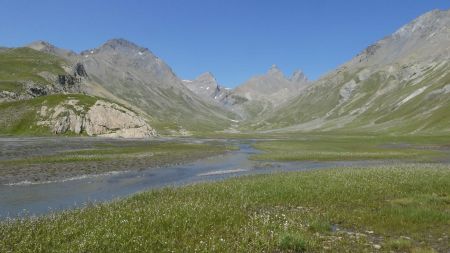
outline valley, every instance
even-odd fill
[[[191,79],[182,79],[166,62],[150,49],[122,38],[111,38],[94,48],[73,50],[60,48],[46,41],[39,40],[19,47],[0,47],[0,252],[399,252],[422,253],[449,252],[450,243],[450,10],[432,10],[423,14],[367,47],[354,57],[316,79],[311,79],[297,67],[288,75],[276,64],[268,65],[266,72],[251,76],[232,89],[222,84],[210,70],[184,66],[203,74]]]

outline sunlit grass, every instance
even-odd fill
[[[330,161],[345,160],[366,160],[389,159],[405,159],[417,161],[431,161],[445,155],[444,150],[439,150],[440,147],[450,143],[449,137],[444,137],[441,139],[429,138],[425,141],[419,137],[415,138],[408,136],[397,137],[383,136],[350,136],[314,135],[310,136],[306,135],[305,138],[286,140],[265,141],[254,144],[254,147],[265,152],[254,156],[253,159],[264,160],[293,161],[307,160],[312,161],[321,161],[326,160]]]
[[[168,252],[312,252],[372,252],[378,249],[384,252],[394,251],[417,252],[444,252],[449,249],[448,241],[450,222],[450,167],[442,165],[427,165],[422,164],[395,167],[330,169],[305,172],[285,173],[238,178],[215,183],[205,183],[179,188],[169,188],[142,193],[126,199],[41,218],[7,221],[0,224],[0,252]]]

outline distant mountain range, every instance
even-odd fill
[[[266,74],[253,77],[234,89],[229,89],[219,84],[212,73],[207,72],[192,80],[181,80],[164,61],[156,56],[149,50],[123,39],[112,39],[97,48],[84,51],[80,53],[58,48],[45,41],[34,42],[22,48],[0,48],[0,113],[4,116],[0,120],[0,134],[22,134],[69,133],[131,137],[151,136],[157,134],[182,135],[215,131],[325,131],[423,133],[436,132],[448,132],[450,128],[450,11],[435,10],[421,16],[392,34],[368,47],[353,59],[315,81],[309,81],[300,69],[287,78],[276,65],[271,66]],[[119,119],[131,121],[132,116],[134,124],[120,124]]]

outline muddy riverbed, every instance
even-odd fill
[[[281,171],[296,171],[346,166],[366,166],[387,163],[382,161],[326,162],[264,162],[249,160],[250,155],[260,152],[251,147],[249,140],[226,140],[231,145],[239,146],[238,150],[229,151],[221,155],[213,154],[206,158],[194,157],[185,160],[173,161],[172,165],[158,166],[143,162],[138,170],[134,169],[128,170],[126,166],[132,166],[136,164],[118,163],[114,164],[121,169],[111,169],[106,162],[105,169],[96,174],[89,174],[85,175],[77,173],[72,177],[66,174],[59,177],[53,177],[49,180],[39,180],[35,181],[15,179],[9,182],[3,177],[4,183],[0,184],[0,218],[45,214],[50,212],[79,207],[93,202],[108,201],[145,190],[170,186],[179,186],[199,182],[225,179],[230,177],[263,173],[269,173]],[[91,149],[93,145],[103,145],[118,142],[123,145],[120,140],[73,138],[17,138],[12,139],[0,139],[1,147],[0,160],[22,159],[32,154],[36,156],[56,153],[69,150]],[[181,142],[195,143],[216,142],[218,140],[205,140],[185,139]],[[166,142],[166,139],[155,140],[161,142]],[[75,170],[78,164],[74,163]]]

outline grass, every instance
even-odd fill
[[[450,170],[448,166],[422,164],[394,167],[364,168],[348,168],[254,176],[227,180],[222,182],[198,184],[180,188],[169,188],[142,193],[125,199],[43,217],[5,221],[0,224],[0,252],[196,252],[374,252],[378,247],[381,252],[395,251],[416,252],[443,252],[449,249],[448,241],[450,221]],[[337,231],[329,230],[332,224]]]
[[[0,52],[0,91],[3,90],[19,93],[23,91],[23,82],[27,81],[31,81],[42,85],[49,84],[49,81],[42,77],[39,73],[48,72],[57,75],[65,72],[61,66],[65,63],[57,57],[52,55],[27,48],[17,48]]]
[[[251,158],[259,160],[303,161],[301,160],[326,161],[349,160],[366,160],[389,159],[404,159],[418,161],[432,161],[441,157],[445,154],[446,145],[450,144],[450,139],[446,136],[393,136],[345,135],[338,133],[323,133],[321,134],[306,134],[301,138],[294,138],[282,140],[267,141],[257,142],[254,147],[264,151],[264,153],[255,155]]]

